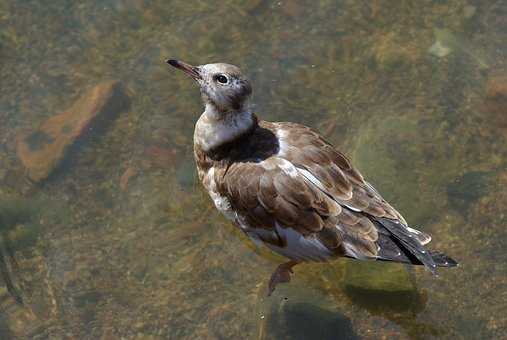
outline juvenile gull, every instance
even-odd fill
[[[436,273],[436,267],[453,267],[458,263],[441,252],[427,250],[424,246],[432,240],[429,235],[408,226],[405,220],[352,165],[348,159],[308,126],[287,122],[269,122],[258,119],[249,107],[249,98],[252,92],[250,83],[237,66],[221,63],[193,66],[181,61],[171,59],[166,62],[191,76],[199,84],[205,109],[196,124],[194,134],[194,152],[199,178],[219,210],[256,243],[262,243],[272,250],[288,258],[288,262],[279,265],[270,278],[268,296],[272,293],[278,283],[289,282],[293,266],[303,261],[325,261],[338,257],[346,257],[364,260],[369,259],[423,265],[432,273]]]

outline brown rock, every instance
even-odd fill
[[[500,100],[507,101],[507,74],[496,76],[489,79],[487,85],[487,91],[486,98],[492,100]]]
[[[136,176],[138,172],[137,169],[131,166],[129,166],[125,171],[120,178],[120,187],[122,191],[126,191],[128,187],[128,184],[131,178]]]
[[[59,164],[75,141],[98,126],[98,119],[111,118],[130,104],[123,87],[119,81],[106,81],[94,87],[81,97],[66,111],[51,117],[34,131],[18,136],[17,141],[17,154],[26,169],[27,175],[31,180],[38,182],[46,179]]]
[[[490,119],[492,119],[496,127],[504,129],[507,128],[507,73],[504,73],[493,77],[488,80],[486,90],[486,94],[483,111],[490,114]]]

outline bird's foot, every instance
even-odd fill
[[[292,267],[300,262],[290,260],[291,261],[281,264],[278,266],[271,276],[268,287],[268,296],[270,296],[274,291],[277,285],[277,284],[290,282],[292,272]]]

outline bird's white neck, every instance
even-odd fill
[[[217,148],[224,144],[232,141],[249,131],[257,122],[255,117],[250,110],[233,111],[225,114],[216,110],[213,105],[207,103],[205,110],[197,121],[194,133],[194,145],[198,145],[204,152],[208,152]]]

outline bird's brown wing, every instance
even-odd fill
[[[306,146],[299,149],[298,158],[291,157],[282,153],[286,145],[282,143],[279,154],[257,161],[234,162],[223,168],[215,171],[217,189],[220,195],[226,196],[232,206],[239,214],[249,228],[256,230],[257,236],[265,242],[281,247],[287,246],[287,240],[277,227],[284,229],[291,229],[309,239],[317,240],[335,255],[345,255],[363,258],[376,257],[378,249],[376,242],[378,237],[377,230],[369,218],[363,214],[364,208],[370,207],[368,211],[376,212],[375,204],[367,201],[365,190],[359,187],[358,183],[364,183],[361,176],[351,168],[344,171],[332,161],[346,162],[346,158],[338,159],[333,148],[327,149],[329,154],[317,153]],[[323,184],[315,184],[315,179],[319,180]],[[352,182],[348,176],[355,176]],[[313,179],[308,174],[314,172]],[[319,159],[315,155],[326,158]],[[353,208],[345,208],[348,204]],[[306,134],[312,131],[304,130]]]
[[[363,176],[352,165],[348,158],[328,143],[319,135],[308,127],[292,123],[276,123],[277,135],[282,136],[279,156],[288,160],[298,168],[306,170],[303,173],[326,193],[341,204],[355,211],[366,213],[376,217],[384,217],[406,223],[402,216],[387,202],[383,199],[373,186],[364,180]]]
[[[344,207],[358,213],[363,216],[368,215],[374,219],[387,219],[400,226],[403,232],[408,232],[423,245],[430,242],[431,238],[428,234],[410,228],[401,214],[392,207],[379,193],[372,185],[365,180],[358,170],[354,168],[348,158],[327,142],[318,134],[308,127],[293,123],[277,123],[272,127],[280,138],[280,147],[279,156],[290,161],[308,180],[334,200]]]
[[[377,258],[397,261],[399,256],[414,256],[433,271],[435,264],[423,246],[431,239],[428,235],[408,227],[404,219],[363,177],[351,164],[349,160],[312,130],[304,126],[291,123],[274,123],[260,122],[260,131],[269,130],[276,138],[277,144],[272,153],[262,153],[263,157],[251,156],[217,166],[213,174],[218,194],[226,198],[238,216],[238,222],[247,233],[274,247],[283,255],[299,260],[323,260],[332,255],[360,258]],[[251,138],[240,150],[259,150],[255,143],[258,138]]]

